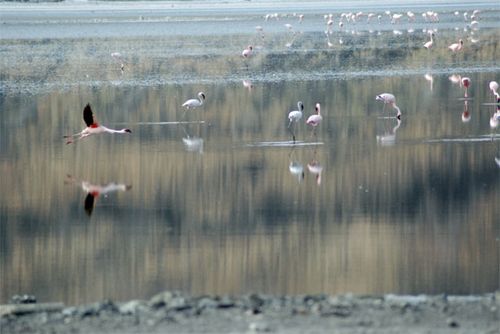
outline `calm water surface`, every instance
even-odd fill
[[[342,7],[294,2],[293,7],[264,3],[206,9],[201,5],[121,4],[119,15],[91,4],[27,5],[2,4],[0,119],[0,303],[17,293],[33,293],[41,301],[61,301],[72,304],[107,299],[147,298],[164,289],[177,289],[194,294],[232,294],[256,292],[279,294],[326,293],[476,293],[496,291],[500,284],[500,131],[488,123],[496,108],[487,83],[500,80],[499,52],[500,10],[495,2],[480,2],[479,30],[470,30],[462,15],[475,9],[459,3],[460,16],[441,2],[429,7],[441,14],[439,23],[424,22],[422,6],[409,7],[417,14],[415,23],[391,24],[384,12],[392,3],[359,2],[360,11],[382,14],[382,23],[366,23],[366,17],[338,28]],[[83,130],[82,108],[89,102],[101,124],[114,128],[130,127],[132,135],[101,135],[66,146],[63,136]],[[305,104],[304,119],[293,128],[297,138],[294,145],[286,116],[301,100]],[[394,112],[374,99],[376,94],[392,92],[403,114],[401,122],[394,118]],[[208,96],[202,108],[185,112],[180,105],[202,90]],[[323,121],[314,132],[303,122],[314,110],[315,103],[321,103]],[[452,80],[459,75],[471,77],[470,100],[463,100],[464,88]],[[446,46],[462,38],[466,42],[462,53],[450,54]],[[429,29],[436,29],[434,49],[422,49]],[[335,16],[332,33],[327,35],[323,15],[332,12]],[[240,53],[248,44],[254,45],[254,57],[243,61]],[[265,13],[280,13],[280,19],[264,20]],[[306,14],[301,24],[294,12]],[[109,56],[120,51],[120,60]]]

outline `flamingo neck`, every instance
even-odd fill
[[[105,132],[112,133],[126,133],[126,130],[125,129],[117,130],[112,129],[102,126],[101,127]]]

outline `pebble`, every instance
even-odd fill
[[[267,332],[271,331],[271,329],[269,325],[265,322],[264,322],[258,321],[260,322],[254,322],[250,323],[249,328],[249,330],[256,332]]]

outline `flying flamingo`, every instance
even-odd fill
[[[130,129],[126,128],[119,130],[114,130],[98,124],[97,121],[93,115],[89,102],[84,108],[83,113],[83,117],[85,124],[86,122],[87,127],[80,132],[72,135],[64,136],[64,138],[69,138],[66,144],[71,144],[76,140],[85,138],[91,135],[103,133],[109,133],[113,134],[117,133],[118,134],[131,133]]]
[[[463,46],[464,43],[462,39],[459,39],[458,43],[454,43],[449,46],[448,48],[453,52],[457,52],[461,50],[462,50]]]
[[[247,58],[248,58],[252,55],[253,51],[253,46],[251,45],[250,44],[247,48],[242,51],[242,57]]]
[[[433,45],[433,40],[434,34],[432,31],[430,34],[430,41],[429,41],[425,43],[424,42],[424,47],[427,49],[431,49]]]
[[[496,98],[497,100],[498,98],[499,100],[500,96],[498,92],[499,85],[498,82],[494,81],[491,81],[489,84],[489,88],[493,94]]]
[[[293,122],[297,123],[302,117],[303,115],[304,106],[302,101],[298,101],[297,105],[298,109],[299,110],[294,110],[289,112],[288,116],[289,122],[288,126],[289,130]],[[290,130],[292,134],[293,138],[294,143],[295,141],[295,134],[293,130]]]
[[[468,96],[468,90],[470,86],[471,82],[471,79],[468,77],[462,77],[461,82],[464,87],[465,87],[465,91],[464,96],[466,99]]]
[[[101,195],[105,195],[112,192],[121,191],[129,191],[132,187],[131,185],[119,184],[112,182],[105,185],[99,185],[93,184],[87,181],[79,180],[70,175],[67,175],[68,180],[64,182],[70,182],[75,184],[79,184],[83,190],[87,193],[87,195],[84,201],[84,209],[89,217],[92,213],[96,199]]]
[[[204,93],[203,92],[199,92],[197,96],[198,96],[198,99],[190,99],[186,101],[182,104],[182,107],[184,107],[187,109],[193,109],[202,106],[204,101],[206,97]]]

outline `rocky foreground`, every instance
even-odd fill
[[[29,303],[0,305],[0,328],[2,334],[14,333],[218,333],[272,332],[277,333],[500,333],[500,292],[489,294],[469,296],[424,295],[412,296],[391,295],[367,296],[341,295],[337,296],[319,295],[309,295],[276,297],[256,294],[239,297],[215,297],[209,296],[191,297],[175,292],[165,291],[147,301],[137,300],[121,303],[106,301],[83,306],[67,307],[60,303]]]

